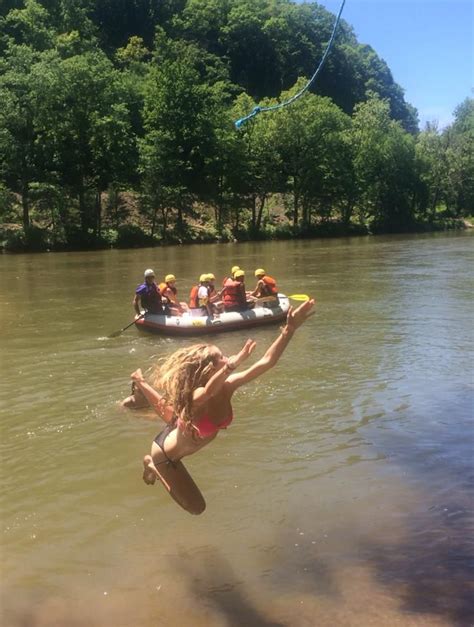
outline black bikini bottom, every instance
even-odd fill
[[[168,435],[176,428],[176,424],[167,424],[163,430],[155,437],[154,442],[159,446],[163,453],[168,463],[174,463],[167,455],[164,449],[164,443]]]

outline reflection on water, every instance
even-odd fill
[[[197,626],[468,625],[474,624],[473,465],[472,290],[472,236],[450,235],[275,243],[49,255],[3,256],[1,289],[2,395],[2,623],[13,627],[173,625]],[[185,462],[209,503],[205,515],[195,518],[181,511],[158,486],[145,487],[140,480],[140,461],[160,425],[119,409],[115,401],[128,393],[128,372],[190,341],[141,335],[133,328],[114,340],[102,339],[127,323],[131,290],[146,266],[173,272],[189,287],[198,268],[218,273],[239,262],[245,269],[267,265],[288,293],[306,292],[317,295],[318,315],[297,335],[278,369],[236,395],[234,424],[207,449]],[[244,339],[235,333],[213,339],[228,353],[238,350]],[[274,327],[255,330],[258,357],[277,333]],[[35,276],[34,286],[25,285],[26,274]]]

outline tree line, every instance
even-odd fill
[[[317,4],[298,4],[285,0],[4,0],[0,13],[0,211],[6,248],[82,248],[111,245],[145,245],[167,241],[208,241],[350,232],[361,230],[395,232],[474,215],[474,100],[468,98],[456,108],[454,124],[440,131],[434,123],[419,131],[416,110],[405,101],[387,66],[369,46],[359,44],[350,26],[343,21],[334,47],[312,93],[275,113],[258,115],[236,131],[234,121],[251,111],[256,104],[271,105],[286,99],[301,89],[318,63],[331,32],[334,16]]]

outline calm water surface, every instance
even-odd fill
[[[13,627],[264,626],[470,625],[474,623],[473,464],[473,235],[464,233],[431,235],[73,253],[0,257],[2,462],[1,528],[2,536],[1,624]],[[202,517],[193,517],[178,508],[160,486],[148,487],[141,481],[141,460],[161,424],[119,408],[117,401],[128,394],[130,371],[150,366],[155,358],[193,341],[141,335],[133,327],[116,339],[106,338],[133,318],[131,297],[145,267],[153,267],[159,276],[174,272],[183,296],[200,273],[211,270],[220,277],[235,263],[249,271],[262,266],[278,279],[282,292],[314,294],[318,301],[317,315],[298,333],[276,369],[235,395],[235,423],[210,446],[185,462],[209,504]],[[237,351],[247,337],[235,332],[211,338],[227,353]],[[274,326],[252,332],[259,357],[278,332]]]

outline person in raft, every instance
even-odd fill
[[[211,318],[213,318],[213,313],[211,305],[209,301],[209,292],[208,287],[209,283],[207,274],[200,274],[199,283],[191,288],[189,299],[189,308],[194,309],[201,308],[202,315],[206,315]]]
[[[159,286],[161,296],[167,299],[171,315],[181,315],[189,309],[187,304],[178,300],[178,292],[176,286],[176,277],[172,274],[166,275],[164,281]]]
[[[272,277],[267,275],[264,269],[260,268],[260,269],[255,270],[255,276],[257,279],[257,283],[255,289],[249,295],[255,298],[262,299],[267,298],[275,304],[278,304],[278,290],[275,279]]]
[[[226,281],[222,290],[222,300],[225,311],[238,312],[245,311],[255,305],[247,301],[247,298],[245,286],[245,272],[240,269],[233,273],[233,279],[228,278]]]
[[[262,375],[276,365],[297,329],[313,314],[314,300],[310,299],[295,309],[290,307],[285,325],[278,336],[262,357],[247,369],[237,372],[237,368],[250,356],[257,344],[249,338],[238,353],[226,358],[217,346],[206,344],[198,344],[178,350],[165,360],[161,367],[157,368],[153,387],[145,381],[140,369],[132,373],[131,377],[138,392],[167,424],[153,441],[150,454],[145,456],[143,462],[144,467],[143,478],[146,483],[152,485],[159,479],[173,499],[190,514],[201,514],[206,506],[203,496],[182,462],[183,458],[196,452],[214,440],[220,430],[228,427],[234,418],[230,399],[238,388]],[[134,406],[125,402],[126,406]]]
[[[152,314],[160,314],[164,313],[164,308],[160,291],[158,286],[155,281],[155,272],[151,269],[146,269],[144,273],[144,283],[140,284],[136,289],[133,304],[136,314],[136,318],[141,316],[141,308]]]
[[[240,270],[240,267],[236,265],[231,268],[230,276],[226,276],[222,281],[222,287],[225,287],[226,281],[231,280],[234,278],[234,273],[239,270]]]
[[[208,298],[213,314],[223,313],[224,309],[223,304],[220,298],[220,292],[216,292],[215,283],[216,279],[214,273],[207,273],[208,287]]]

